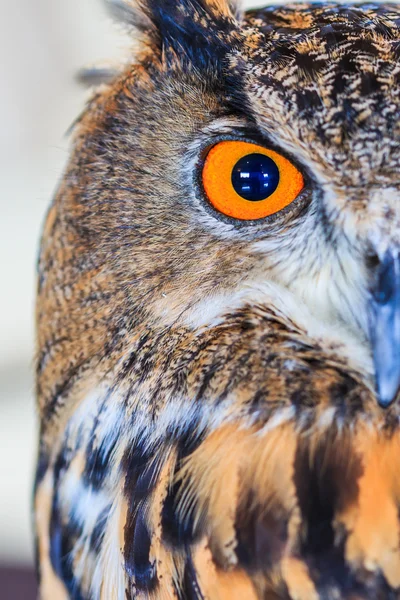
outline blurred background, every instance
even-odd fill
[[[103,60],[115,59],[122,55],[127,45],[121,31],[109,22],[101,0],[0,0],[0,77],[1,85],[0,108],[1,129],[0,144],[0,199],[1,207],[0,230],[0,280],[2,284],[0,298],[0,567],[0,600],[30,599],[35,597],[32,570],[33,558],[30,506],[36,446],[36,425],[32,376],[35,267],[40,231],[45,212],[61,174],[68,155],[67,130],[82,108],[88,93],[74,82],[74,75],[82,66]],[[267,4],[266,0],[254,0],[243,3],[253,7]]]

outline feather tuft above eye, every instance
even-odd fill
[[[130,28],[140,32],[163,59],[167,61],[170,55],[180,56],[184,60],[188,60],[198,68],[207,67],[211,64],[218,64],[218,60],[230,49],[235,45],[234,41],[238,36],[238,23],[240,16],[238,5],[234,2],[227,0],[144,0],[104,0],[113,18]]]

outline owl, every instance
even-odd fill
[[[400,598],[400,128],[400,7],[388,4],[293,4],[243,12],[231,0],[135,0],[110,2],[114,15],[124,22],[134,42],[127,62],[100,82],[74,128],[72,153],[44,226],[38,269],[37,336],[37,396],[41,427],[34,498],[37,561],[41,600],[388,600]]]

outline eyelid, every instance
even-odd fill
[[[304,187],[304,179],[302,174],[287,158],[275,151],[253,143],[233,140],[220,142],[211,148],[206,157],[202,174],[203,187],[209,202],[215,209],[226,216],[243,221],[261,219],[274,214],[278,212],[294,201]],[[262,154],[272,159],[278,168],[280,177],[280,181],[276,190],[264,200],[256,201],[246,200],[237,193],[233,187],[231,179],[234,167],[240,159],[247,155],[255,153]]]

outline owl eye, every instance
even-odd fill
[[[212,147],[205,159],[202,175],[203,187],[209,201],[214,208],[226,216],[241,220],[251,220],[260,219],[275,214],[293,202],[304,187],[304,179],[299,170],[285,157],[274,151],[252,143],[237,141],[223,141]]]

